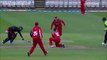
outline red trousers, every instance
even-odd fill
[[[61,36],[62,34],[62,28],[58,28],[59,35]]]
[[[85,14],[85,4],[82,4],[81,7],[81,13],[84,14]]]
[[[38,44],[42,50],[45,55],[47,52],[45,49],[41,39],[39,38],[35,38],[34,40],[33,38],[33,43],[31,48],[29,52],[31,54],[32,54],[37,45]]]
[[[50,46],[54,44],[51,42],[55,42],[56,47],[62,47],[62,44],[60,44],[60,38],[55,38],[51,37],[50,39],[49,37],[49,44]]]
[[[57,30],[59,31],[59,35],[62,36],[62,30],[61,29]]]

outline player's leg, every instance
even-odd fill
[[[11,38],[10,43],[12,43],[16,37],[17,36],[17,32],[16,34],[14,33],[13,33]]]
[[[60,42],[55,42],[56,47],[62,47],[62,43],[61,45]]]
[[[85,1],[81,1],[81,8],[80,6],[81,10],[81,13],[84,14],[85,14]]]
[[[36,47],[37,43],[36,45],[33,45],[30,50],[29,52],[30,54],[31,55]]]
[[[50,39],[49,37],[49,45],[52,46],[53,45],[52,41],[55,39],[51,37]]]
[[[62,28],[59,28],[58,31],[59,31],[59,35],[62,36]]]
[[[60,42],[55,42],[56,47],[66,48],[65,47],[65,45],[63,44],[58,43]]]
[[[105,34],[104,44],[107,44],[107,30]]]
[[[38,43],[44,54],[45,55],[49,54],[48,53],[45,48],[43,44],[41,38]]]
[[[60,42],[55,42],[56,47],[60,47],[65,48],[65,45],[64,44],[60,44]]]
[[[2,43],[5,44],[8,40],[9,42],[9,38],[6,38],[5,41],[4,39]]]
[[[62,47],[62,44],[58,44],[60,43],[60,38],[55,38],[54,42],[55,42],[56,47]]]
[[[33,42],[32,46],[27,54],[28,54],[29,57],[33,52],[37,45],[37,43],[34,39]]]
[[[4,41],[3,39],[3,44],[4,44],[10,40],[12,36],[11,32],[8,32],[8,36]]]
[[[53,43],[55,39],[51,37],[50,39],[49,37],[49,44],[51,48],[55,48],[54,47]]]
[[[82,7],[81,9],[81,13],[84,14],[85,14],[85,7]]]
[[[61,39],[60,38],[56,38],[54,42],[55,42],[56,47],[60,47],[65,48],[65,45],[60,43],[61,41]]]

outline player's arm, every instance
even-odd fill
[[[54,24],[54,20],[51,24],[50,30],[51,29],[52,30]]]
[[[54,33],[52,33],[52,37],[54,38]]]
[[[107,21],[105,21],[104,26],[105,24],[105,29],[103,30],[107,30]]]
[[[30,32],[30,36],[32,37],[32,29]]]
[[[43,33],[42,35],[43,31],[42,33],[42,28],[39,27],[39,33],[41,38],[43,38]]]
[[[65,26],[65,22],[62,20],[61,19],[61,23]]]
[[[20,31],[18,31],[18,32],[21,37],[23,41],[24,39]]]

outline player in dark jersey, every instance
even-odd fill
[[[106,17],[103,17],[102,20],[104,22],[105,30],[104,28],[105,32],[104,41],[102,44],[103,45],[107,45],[107,21]]]
[[[12,43],[16,37],[18,32],[21,37],[23,41],[24,39],[21,33],[21,32],[23,29],[23,27],[19,26],[20,27],[14,26],[10,26],[12,27],[8,27],[8,29],[6,31],[8,35],[8,36],[5,40],[4,39],[2,43],[4,44],[9,41],[11,42],[9,43]]]

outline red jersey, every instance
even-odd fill
[[[60,36],[58,30],[57,30],[53,32],[52,35],[53,38],[60,38]]]
[[[80,0],[81,2],[81,8],[80,6],[81,9],[81,13],[84,14],[85,12],[85,0]]]
[[[59,19],[57,19],[58,25],[58,29],[62,29],[62,23],[65,27],[65,24],[63,20]]]
[[[81,0],[81,4],[82,6],[85,2],[85,0]]]
[[[32,34],[32,38],[41,38],[42,36],[42,31],[41,27],[37,26],[34,26],[32,29],[31,36]]]
[[[54,20],[51,25],[51,29],[52,29],[54,25],[54,27],[59,29],[62,28],[62,23],[65,27],[65,24],[63,20],[59,19],[55,20]]]

